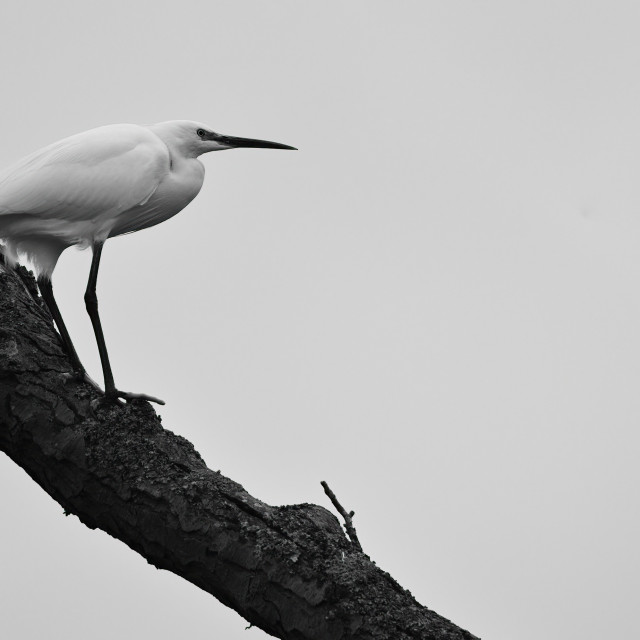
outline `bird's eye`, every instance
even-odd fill
[[[202,138],[203,137],[205,136],[206,132],[204,129],[201,128],[196,131],[196,132],[198,136]]]

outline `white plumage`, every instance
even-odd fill
[[[110,369],[95,300],[95,284],[102,245],[108,238],[153,226],[177,214],[199,193],[206,171],[197,157],[205,152],[241,147],[294,149],[278,143],[220,135],[201,123],[189,121],[170,121],[148,126],[122,124],[100,127],[58,141],[27,156],[0,174],[0,238],[6,261],[11,265],[24,258],[33,264],[44,296],[65,341],[77,373],[86,376],[74,350],[52,294],[50,280],[60,254],[71,245],[90,246],[94,249],[94,260],[85,299],[96,333],[104,370],[106,396],[132,397],[117,390],[110,379]]]
[[[176,214],[198,194],[204,179],[204,168],[197,156],[208,151],[226,147],[213,140],[203,140],[196,132],[210,130],[199,123],[173,121],[147,127],[127,124],[104,126],[60,140],[31,154],[0,174],[0,237],[4,240],[9,260],[16,260],[20,254],[28,256],[38,274],[50,277],[60,253],[70,245],[89,246],[96,242],[103,242],[110,237],[152,226]]]

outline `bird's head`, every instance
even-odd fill
[[[297,150],[293,147],[278,143],[261,140],[237,137],[220,134],[214,131],[208,126],[198,122],[182,121],[170,121],[157,124],[150,127],[165,143],[172,150],[178,151],[184,156],[194,158],[207,152],[244,147]]]

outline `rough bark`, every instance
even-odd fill
[[[255,626],[276,637],[289,640],[387,639],[468,639],[476,637],[423,606],[347,539],[336,517],[322,507],[310,504],[272,507],[249,495],[239,484],[208,468],[191,443],[165,429],[150,405],[141,401],[124,405],[101,404],[97,390],[75,380],[50,316],[38,299],[36,285],[23,269],[21,275],[0,265],[0,448],[70,513],[77,515],[89,528],[99,528],[124,542],[155,566],[176,573],[216,597]]]

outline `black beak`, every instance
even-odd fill
[[[298,150],[294,147],[279,143],[261,140],[215,134],[212,134],[212,138],[219,143],[232,148],[247,147],[275,149]]]

